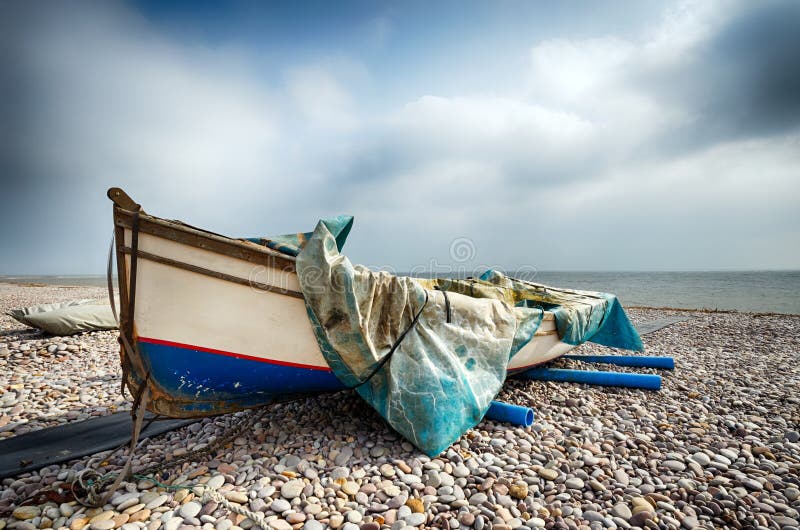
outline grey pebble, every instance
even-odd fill
[[[281,487],[281,496],[287,499],[293,499],[300,496],[305,486],[304,482],[298,479],[294,479],[287,482]]]
[[[281,498],[278,498],[271,503],[270,508],[272,511],[279,514],[291,509],[291,505],[289,501]]]
[[[164,530],[177,530],[183,523],[183,517],[170,517],[164,524]]]
[[[417,527],[425,523],[426,519],[426,515],[423,513],[413,513],[404,518],[405,523],[409,526]]]
[[[574,489],[583,489],[584,485],[584,481],[577,477],[570,477],[564,483],[567,488]]]
[[[632,515],[631,509],[627,505],[623,503],[618,503],[611,509],[611,513],[614,517],[618,517],[626,521],[630,519]]]
[[[663,466],[670,470],[674,472],[680,472],[686,470],[686,465],[682,462],[675,460],[667,460],[663,462]]]
[[[184,518],[192,518],[196,517],[199,513],[202,507],[200,503],[192,501],[181,506],[179,511],[180,515]]]

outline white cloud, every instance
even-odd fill
[[[657,24],[647,29],[644,33],[641,52],[648,62],[664,67],[691,57],[692,50],[710,38],[718,27],[739,10],[743,2],[739,0],[681,0],[666,7],[662,17]]]
[[[497,97],[446,97],[426,96],[406,105],[400,110],[391,114],[384,124],[391,137],[390,141],[424,164],[437,160],[458,159],[529,174],[534,179],[562,164],[570,165],[566,158],[579,150],[593,150],[593,144],[597,141],[599,131],[596,125],[576,115],[512,99]]]
[[[735,12],[736,3],[731,1],[713,2],[682,1],[667,7],[659,23],[647,28],[636,39],[611,36],[578,40],[554,39],[538,43],[530,50],[529,99],[543,105],[575,113],[581,117],[595,122],[616,140],[608,147],[623,157],[632,154],[650,141],[661,139],[665,133],[691,124],[699,118],[679,99],[665,98],[662,91],[643,81],[694,63],[697,52],[713,35],[720,25]],[[692,81],[666,78],[662,82],[671,84]]]
[[[696,61],[698,53],[735,9],[731,2],[726,12],[703,5],[685,3],[667,10],[661,23],[631,41],[613,36],[583,40],[547,40],[532,47],[527,94],[517,98],[507,95],[423,96],[403,106],[381,122],[379,139],[372,145],[393,153],[374,180],[360,181],[352,188],[354,202],[378,199],[372,214],[382,222],[397,216],[404,220],[396,229],[415,233],[431,253],[433,242],[427,234],[434,215],[446,227],[472,230],[472,234],[496,233],[482,243],[484,257],[501,255],[512,264],[531,263],[532,248],[518,245],[527,240],[548,252],[534,259],[537,266],[559,268],[573,262],[572,268],[723,267],[796,266],[800,255],[788,242],[797,238],[798,215],[793,212],[799,191],[800,161],[797,136],[721,141],[676,150],[680,135],[702,118],[679,98],[665,99],[661,91],[650,90],[641,79]],[[413,202],[417,213],[409,218],[407,202]],[[669,79],[676,85],[689,80]],[[537,226],[524,221],[536,218]],[[593,252],[579,252],[582,245]]]
[[[401,177],[406,180],[418,178],[420,184],[431,181],[427,169],[443,162],[452,163],[462,162],[494,169],[486,174],[500,185],[511,182],[532,182],[554,186],[573,181],[601,178],[608,168],[658,154],[658,143],[672,132],[698,119],[676,101],[667,101],[643,85],[640,78],[668,63],[691,61],[693,50],[709,38],[720,18],[717,11],[702,4],[684,2],[666,10],[660,24],[645,30],[637,40],[609,36],[582,40],[552,39],[537,43],[531,48],[527,70],[519,73],[518,81],[526,90],[510,85],[506,93],[440,96],[431,94],[419,97],[388,113],[385,117],[369,120],[366,136],[356,143],[354,159],[370,157],[369,152],[388,152],[382,167],[371,166],[357,179]],[[364,168],[356,162],[353,171],[364,172]]]
[[[390,125],[406,130],[412,135],[426,134],[433,140],[439,139],[443,149],[449,147],[467,153],[488,145],[499,150],[499,144],[516,137],[525,142],[542,142],[542,150],[548,148],[557,150],[585,140],[592,134],[593,124],[574,114],[551,109],[538,105],[501,97],[447,97],[425,96],[408,104],[390,119]]]
[[[737,211],[751,218],[794,210],[797,190],[797,180],[800,175],[800,134],[778,139],[745,140],[721,144],[668,160],[643,161],[608,170],[604,178],[574,186],[558,205],[559,209],[569,204],[575,210],[599,211],[602,204],[623,203],[652,215],[671,216],[680,213],[695,212],[702,216],[711,213],[722,218],[736,217]]]
[[[317,66],[292,69],[287,75],[286,88],[295,108],[302,116],[310,127],[330,130],[349,131],[357,127],[359,119],[356,113],[352,99],[349,93],[334,76],[325,68]]]
[[[619,81],[636,53],[636,47],[633,43],[614,37],[607,37],[577,41],[562,39],[547,40],[534,46],[530,55],[531,66],[530,81],[533,98],[569,108],[590,110],[601,104],[609,92],[619,89]]]

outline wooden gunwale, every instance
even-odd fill
[[[267,265],[289,272],[295,272],[295,257],[285,255],[266,247],[248,241],[229,238],[165,220],[142,213],[140,213],[139,226],[140,233],[145,233],[197,248],[232,257],[260,265]],[[115,219],[116,226],[132,230],[133,221],[132,217],[133,213],[120,209]]]
[[[261,265],[267,264],[288,272],[295,272],[295,258],[249,241],[233,239],[185,225],[155,217],[141,212],[139,222],[139,233],[144,233],[201,249],[225,255]],[[125,255],[130,255],[133,251],[124,244],[124,229],[132,229],[133,221],[133,212],[115,206],[114,211],[118,269],[118,278],[126,280],[119,282],[121,310],[121,321],[127,321],[127,286],[128,282]],[[302,293],[234,276],[159,256],[139,250],[137,255],[141,258],[227,281],[289,296],[303,298]],[[556,330],[535,332],[535,337],[556,334]],[[544,312],[543,321],[554,321],[554,315],[549,312]]]

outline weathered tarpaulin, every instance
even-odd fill
[[[266,238],[262,237],[248,238],[246,240],[263,245],[288,255],[297,256],[304,247],[309,238],[312,236],[313,232],[307,232],[273,236]],[[352,227],[354,218],[351,216],[338,216],[321,220],[333,235],[339,248],[343,246]]]
[[[449,293],[447,302],[443,292],[425,289],[417,280],[355,266],[340,253],[336,239],[324,222],[320,222],[298,257],[297,270],[311,319],[326,360],[340,380],[357,391],[369,403],[400,433],[430,456],[440,453],[466,430],[480,421],[505,380],[507,364],[512,355],[532,338],[544,315],[541,309],[514,307],[500,300]],[[406,330],[410,330],[395,349],[390,360],[380,369],[376,370]]]
[[[339,252],[354,221],[349,216],[320,221],[314,232],[260,240],[274,248],[297,255],[296,267],[311,322],[324,356],[337,377],[367,400],[394,428],[430,456],[439,453],[483,418],[491,401],[503,385],[509,360],[532,339],[546,311],[554,312],[561,341],[576,345],[589,340],[612,347],[642,349],[641,340],[614,296],[601,293],[557,289],[510,278],[491,270],[478,279],[421,279],[400,277],[354,265]]]
[[[465,280],[441,278],[421,281],[432,288],[454,291],[472,296],[498,299],[515,306],[537,307],[552,312],[555,318],[560,339],[567,344],[578,345],[588,341],[611,347],[640,351],[644,349],[638,333],[628,318],[617,298],[612,294],[588,291],[561,289],[507,277],[498,271],[490,270],[484,273],[479,280],[469,279]]]
[[[578,345],[588,341],[611,347],[640,351],[644,349],[641,338],[624,311],[616,296],[612,294],[577,290],[560,289],[506,277],[500,272],[489,270],[480,279],[504,288],[506,292],[513,293],[518,302],[540,306],[554,313],[560,338],[563,342],[574,345]]]

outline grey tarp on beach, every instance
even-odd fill
[[[6,313],[23,324],[40,329],[54,335],[69,335],[81,332],[90,331],[117,329],[118,325],[114,317],[110,304],[108,300],[98,300],[85,299],[60,303],[46,304],[11,310]]]

